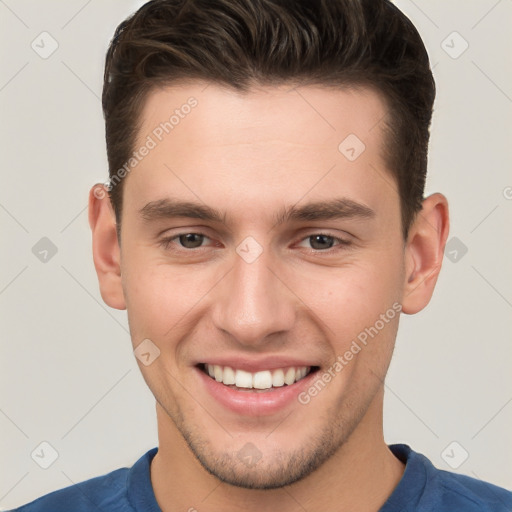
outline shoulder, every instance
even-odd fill
[[[487,482],[464,475],[443,470],[436,468],[428,458],[421,454],[413,451],[409,446],[403,444],[390,446],[393,453],[407,465],[401,482],[399,495],[401,499],[401,510],[412,510],[420,512],[454,512],[458,511],[471,512],[512,512],[512,492]]]
[[[17,508],[13,512],[70,512],[71,503],[73,512],[89,512],[101,510],[107,512],[133,512],[126,495],[129,468],[122,468],[102,476],[96,477],[51,493],[41,497],[30,503]]]
[[[40,498],[10,512],[134,512],[139,509],[148,512],[160,512],[159,508],[153,493],[150,477],[150,464],[158,449],[157,447],[150,450],[139,458],[131,468],[121,468],[102,476],[96,477],[54,492]]]
[[[461,510],[468,512],[512,512],[512,492],[487,482],[482,481],[471,477],[442,470],[435,469],[435,473],[430,476],[431,484],[439,489],[439,501],[441,506],[444,506],[453,511],[453,506],[457,504]]]

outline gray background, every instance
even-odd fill
[[[2,172],[0,194],[0,219],[2,238],[0,285],[1,328],[0,463],[0,507],[11,508],[53,490],[131,464],[157,442],[154,401],[141,376],[132,353],[125,313],[109,309],[100,298],[92,257],[86,208],[89,186],[106,179],[107,171],[100,101],[104,54],[117,23],[144,2],[124,0],[0,0],[0,39],[2,50],[0,85]],[[511,52],[512,0],[402,0],[395,2],[416,24],[429,50],[438,88],[430,157],[430,175],[427,192],[442,191],[450,200],[452,225],[449,249],[433,300],[427,309],[412,318],[404,315],[386,387],[385,430],[387,443],[405,442],[428,456],[440,468],[455,470],[512,489],[512,340],[512,276],[511,253],[512,182],[511,167],[512,73]],[[39,466],[52,462],[52,450],[42,441],[49,443],[59,456],[46,470]],[[51,50],[54,39],[59,46],[51,56],[39,56]],[[53,252],[44,237],[50,239],[58,252]]]

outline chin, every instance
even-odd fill
[[[255,464],[250,463],[246,465],[240,461],[238,456],[224,456],[207,460],[197,455],[198,460],[206,471],[224,483],[240,488],[266,490],[282,488],[301,480],[317,469],[327,457],[323,457],[322,454],[315,455],[312,460],[304,460],[303,454],[294,454],[290,455],[274,455],[272,461],[263,462],[263,458]]]
[[[281,488],[302,480],[322,466],[340,447],[345,441],[345,437],[327,428],[318,436],[306,435],[306,440],[302,442],[296,434],[292,436],[297,446],[291,448],[285,452],[281,446],[278,450],[275,443],[264,442],[266,438],[254,442],[242,442],[240,447],[233,450],[234,441],[221,452],[218,445],[195,432],[182,432],[191,451],[204,469],[219,480],[225,483],[239,488],[267,490]]]

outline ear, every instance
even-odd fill
[[[94,263],[99,282],[101,295],[105,303],[115,309],[126,309],[125,301],[122,286],[120,264],[120,249],[117,236],[115,215],[106,186],[97,183],[91,189],[89,195],[89,206],[88,210],[89,222],[92,231],[93,253]]]
[[[422,310],[429,302],[432,296],[442,264],[446,242],[449,230],[449,216],[447,199],[442,194],[436,193],[423,200],[422,209],[417,215],[410,229],[405,251],[405,277],[403,298],[402,302],[403,312],[409,314],[414,314]]]

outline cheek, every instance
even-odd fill
[[[367,328],[373,327],[383,314],[386,318],[386,327],[381,329],[383,336],[390,336],[393,329],[388,328],[399,319],[395,312],[401,301],[402,272],[397,263],[399,255],[387,256],[383,254],[374,260],[357,263],[341,268],[329,268],[315,274],[310,274],[295,278],[295,288],[299,297],[304,297],[304,302],[321,322],[326,336],[332,339],[337,352],[343,351],[348,344]],[[391,309],[390,315],[385,314]]]
[[[145,249],[130,251],[129,247],[125,250],[129,255],[123,262],[123,286],[133,343],[148,337],[163,346],[171,339],[178,338],[190,327],[188,323],[193,319],[201,307],[201,299],[206,297],[211,288],[212,276],[208,276],[206,271],[196,270],[186,266],[181,267],[168,265],[159,260],[147,258]]]
[[[332,371],[336,374],[334,389],[338,390],[340,405],[350,397],[356,403],[360,403],[377,390],[385,376],[392,354],[398,327],[401,306],[396,284],[398,273],[393,280],[391,270],[384,276],[374,267],[351,268],[351,275],[340,275],[338,280],[333,279],[324,298],[318,297],[314,312],[321,321],[326,339],[331,348],[331,361],[338,364]]]

